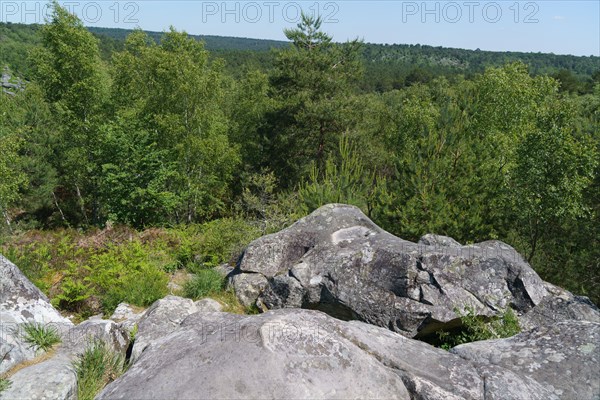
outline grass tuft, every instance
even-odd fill
[[[184,292],[185,296],[193,299],[197,299],[209,296],[223,291],[225,280],[220,273],[212,269],[205,269],[197,271],[196,276],[184,284]]]
[[[96,340],[90,343],[84,352],[73,364],[77,376],[78,388],[78,400],[93,400],[98,393],[109,383],[113,381],[123,374],[127,370],[127,365],[124,356],[115,352],[103,341]]]
[[[36,347],[43,350],[45,352],[52,348],[56,344],[60,343],[61,339],[57,329],[52,326],[46,326],[36,323],[27,323],[22,325],[24,332],[24,340],[32,347]]]
[[[4,377],[0,377],[0,393],[8,389],[12,384],[12,382],[8,379]]]

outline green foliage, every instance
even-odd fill
[[[153,43],[139,30],[128,37],[124,51],[114,55],[113,66],[115,78],[114,103],[121,108],[120,113],[141,123],[136,128],[154,133],[140,144],[155,147],[148,160],[133,169],[155,168],[148,175],[156,184],[151,193],[144,185],[133,193],[147,201],[158,197],[162,210],[151,203],[149,208],[158,214],[170,211],[170,216],[178,222],[191,222],[197,219],[213,217],[223,211],[229,192],[229,184],[239,160],[239,150],[227,137],[228,121],[225,111],[224,81],[221,62],[209,63],[208,56],[202,44],[173,29],[162,37],[160,46]],[[123,203],[130,208],[139,208],[139,202],[132,200]],[[133,175],[133,185],[139,185],[139,181]],[[142,146],[138,157],[146,152]],[[121,165],[117,169],[122,175]]]
[[[57,329],[50,325],[44,325],[37,323],[26,323],[19,326],[24,330],[23,338],[31,347],[35,347],[43,351],[47,351],[57,344],[61,342],[61,339]]]
[[[102,293],[102,301],[103,311],[107,314],[111,313],[119,303],[124,302],[142,307],[151,305],[155,301],[167,295],[167,287],[168,277],[154,261],[149,253],[148,249],[144,247],[140,241],[132,241],[118,246],[109,245],[109,251],[91,256],[89,262],[93,267],[83,266],[90,273],[85,279],[93,285],[97,292]]]
[[[82,306],[84,301],[90,297],[91,293],[90,286],[80,281],[74,281],[71,277],[67,276],[61,283],[61,292],[52,299],[52,304],[63,309],[71,311],[78,311]]]
[[[78,392],[78,399],[83,400],[93,400],[103,387],[123,374],[127,368],[125,358],[121,355],[112,351],[109,345],[102,341],[93,341],[88,346],[80,357],[72,363],[77,376]]]
[[[342,203],[355,205],[366,211],[370,210],[372,189],[376,177],[367,172],[362,160],[358,156],[356,151],[350,143],[348,137],[341,137],[339,147],[339,154],[340,162],[338,167],[332,156],[327,160],[323,176],[320,178],[318,168],[314,166],[308,181],[301,184],[298,193],[299,199],[308,214],[317,208],[330,203]]]
[[[475,341],[493,339],[505,338],[513,336],[519,333],[520,329],[517,316],[510,308],[506,309],[499,317],[490,319],[478,316],[474,309],[467,307],[462,311],[454,309],[460,318],[462,325],[461,331],[455,332],[441,331],[437,332],[440,340],[440,347],[447,350],[458,345]]]
[[[224,290],[225,280],[218,272],[213,269],[205,269],[203,270],[199,270],[195,272],[195,276],[184,285],[184,292],[185,296],[194,299],[206,297]]]
[[[0,177],[2,177],[0,184],[0,211],[6,222],[11,222],[8,213],[10,208],[20,198],[19,189],[27,183],[27,176],[19,168],[14,167],[19,165],[19,157],[18,153],[23,142],[17,135],[5,133],[0,125]],[[0,98],[4,96],[0,93]]]
[[[9,379],[4,377],[0,377],[0,393],[8,389],[12,384],[12,383]]]
[[[58,183],[64,194],[61,199],[54,194],[54,202],[57,208],[68,206],[72,214],[66,215],[61,211],[62,218],[72,222],[97,223],[99,216],[98,189],[99,167],[101,163],[99,159],[99,149],[102,137],[98,129],[105,116],[104,113],[110,84],[106,69],[100,58],[97,40],[85,28],[80,20],[55,1],[52,4],[52,15],[49,22],[40,29],[41,45],[33,49],[30,55],[33,77],[39,85],[45,98],[54,114],[53,125],[57,139],[54,144],[51,164],[56,170],[60,178]]]
[[[216,266],[222,263],[226,263],[235,262],[240,255],[243,249],[248,243],[261,235],[259,229],[249,222],[239,219],[226,218],[212,221],[204,224],[201,227],[203,235],[200,247],[201,254],[202,268],[208,268]]]
[[[286,35],[293,43],[293,47],[278,51],[274,71],[271,77],[271,84],[273,88],[272,98],[276,103],[276,109],[268,115],[269,123],[265,133],[266,137],[265,143],[269,154],[268,167],[277,173],[281,183],[289,188],[310,170],[311,163],[315,163],[320,173],[324,170],[327,157],[339,141],[339,136],[353,126],[352,111],[352,95],[362,71],[359,56],[360,42],[354,41],[343,46],[333,43],[331,37],[320,31],[321,19],[303,14],[297,29],[285,31]]]
[[[7,255],[60,307],[82,314],[110,310],[121,300],[144,306],[166,292],[166,275],[184,267],[193,273],[235,259],[247,243],[255,237],[284,228],[313,209],[330,201],[357,204],[381,227],[412,241],[429,232],[448,235],[464,243],[496,238],[508,242],[525,255],[542,278],[600,301],[600,231],[600,85],[597,58],[515,53],[499,53],[403,45],[363,45],[357,41],[341,44],[322,31],[320,20],[304,14],[298,26],[284,32],[291,42],[269,42],[276,50],[268,54],[265,42],[206,37],[206,46],[196,38],[172,29],[165,34],[97,28],[92,35],[77,18],[54,2],[50,21],[42,27],[0,23],[0,62],[11,62],[12,79],[27,78],[26,90],[10,96],[0,92],[0,208],[2,220],[2,253]],[[70,226],[84,230],[29,231]],[[33,47],[27,63],[22,51]]]

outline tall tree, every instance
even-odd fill
[[[362,66],[359,59],[359,50],[361,43],[357,40],[343,44],[332,43],[332,38],[320,30],[322,22],[320,18],[303,14],[301,20],[296,29],[288,29],[284,31],[287,38],[292,41],[292,46],[277,53],[276,66],[271,78],[272,96],[276,103],[276,110],[270,115],[267,136],[268,165],[279,174],[282,182],[290,186],[310,170],[310,163],[316,163],[320,173],[324,172],[325,162],[329,153],[335,150],[339,141],[339,136],[352,126],[352,96],[362,72]]]
[[[57,143],[56,156],[53,161],[61,178],[60,185],[56,192],[60,193],[61,200],[66,201],[69,209],[77,208],[79,212],[73,216],[73,222],[95,223],[99,217],[98,186],[99,166],[98,151],[102,140],[98,130],[104,118],[103,111],[107,99],[109,83],[108,76],[100,58],[97,39],[85,28],[80,20],[61,6],[55,0],[52,4],[52,14],[50,20],[41,29],[41,45],[33,50],[30,56],[33,67],[33,75],[42,88],[45,97],[56,116]]]
[[[239,161],[239,149],[230,143],[227,135],[229,123],[225,111],[225,90],[221,61],[210,62],[203,44],[185,34],[172,29],[163,36],[159,46],[139,30],[128,37],[125,50],[114,57],[115,84],[114,102],[120,109],[119,114],[140,121],[139,128],[147,132],[146,140],[148,144],[156,143],[156,151],[162,152],[163,165],[173,170],[168,181],[163,181],[165,187],[159,191],[173,193],[177,204],[173,206],[169,199],[172,215],[176,221],[187,222],[216,216],[223,211],[227,201],[233,172]]]

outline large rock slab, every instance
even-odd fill
[[[0,255],[0,336],[0,373],[10,372],[11,386],[0,394],[0,399],[38,399],[69,400],[77,398],[77,383],[72,363],[85,349],[89,343],[95,340],[102,340],[109,344],[113,351],[125,354],[129,344],[129,333],[116,323],[109,320],[92,319],[75,326],[68,319],[64,318],[51,305],[46,296],[29,281],[14,264]],[[54,328],[59,332],[62,341],[52,352],[44,355],[23,340],[23,323],[37,323],[49,328]],[[22,368],[17,371],[9,371],[14,367]],[[27,361],[26,366],[17,365]]]
[[[0,400],[32,399],[47,400],[77,400],[77,381],[76,374],[72,366],[72,360],[66,356],[61,354],[50,359],[23,369],[14,374],[10,379],[12,383],[9,389],[0,393]]]
[[[182,321],[190,315],[199,312],[209,312],[220,311],[222,307],[219,303],[212,299],[203,299],[195,302],[190,299],[170,295],[157,301],[150,307],[146,310],[137,323],[138,328],[133,347],[131,357],[135,359],[150,345],[154,342],[164,337],[178,328]]]
[[[108,385],[98,399],[161,398],[208,398],[231,399],[283,398],[305,399],[364,398],[409,399],[409,393],[400,378],[395,372],[360,347],[355,336],[345,337],[340,329],[345,322],[334,319],[320,312],[301,310],[281,310],[256,316],[242,316],[224,313],[197,313],[186,318],[178,329],[146,349],[125,375]],[[378,330],[402,342],[404,338],[386,330],[374,327]]]
[[[490,241],[463,247],[451,238],[427,234],[419,243],[413,243],[394,236],[378,227],[356,207],[337,204],[331,204],[320,208],[283,231],[257,239],[249,245],[231,280],[242,303],[256,302],[261,309],[298,307],[321,310],[344,320],[356,319],[387,328],[410,337],[426,337],[441,329],[448,329],[461,325],[454,309],[472,308],[479,316],[496,316],[509,306],[521,313],[527,312],[549,295],[542,280],[513,248],[499,241]]]
[[[595,399],[600,398],[600,323],[585,321],[568,321],[527,331],[510,338],[469,343],[455,347],[450,351],[466,360],[473,362],[481,376],[485,376],[486,390],[486,399]],[[525,382],[524,386],[506,384],[513,376]]]
[[[65,332],[73,326],[72,322],[62,316],[50,303],[47,297],[36,287],[32,284],[14,264],[0,254],[0,339],[0,374],[5,373],[19,363],[33,359],[36,355],[36,350],[23,340],[23,331],[21,325],[25,323],[35,323],[52,326],[60,332]]]
[[[252,399],[275,398],[312,399],[369,398],[440,400],[479,399],[592,399],[600,396],[598,364],[598,324],[586,321],[563,322],[540,330],[529,331],[508,339],[484,341],[460,346],[448,352],[383,328],[357,321],[341,321],[318,311],[298,309],[280,309],[253,316],[199,312],[189,315],[175,329],[152,342],[124,375],[107,386],[97,399],[142,399],[186,398]]]

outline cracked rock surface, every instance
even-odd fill
[[[378,227],[356,207],[338,204],[325,205],[281,232],[257,239],[248,246],[238,266],[229,276],[240,300],[247,306],[256,303],[261,309],[296,308],[318,309],[343,320],[358,320],[383,327],[410,337],[426,337],[443,328],[451,328],[460,323],[454,309],[472,308],[478,315],[492,317],[511,307],[519,314],[527,313],[549,295],[543,281],[513,248],[503,242],[491,241],[465,246],[450,238],[436,235],[426,235],[417,244],[394,236]]]
[[[292,398],[297,399],[361,399],[368,398],[436,400],[461,399],[592,399],[600,395],[597,367],[599,359],[598,337],[600,324],[587,321],[574,321],[519,334],[512,338],[472,343],[456,347],[451,353],[383,328],[356,321],[341,321],[319,311],[298,309],[278,309],[259,315],[244,316],[225,313],[196,312],[187,316],[172,330],[145,348],[131,368],[123,375],[105,388],[97,399],[205,398],[224,399]]]

